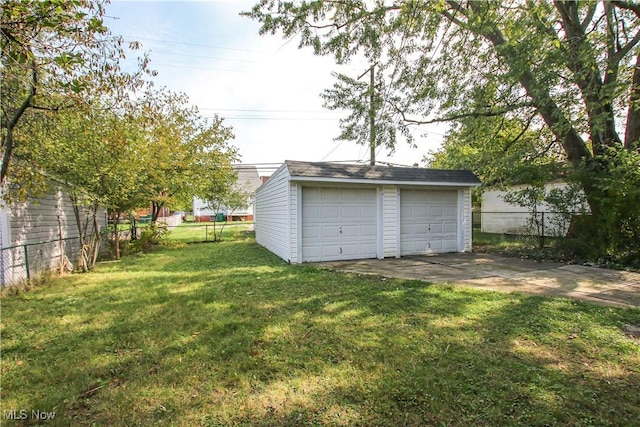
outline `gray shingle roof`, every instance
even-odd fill
[[[470,170],[450,170],[404,167],[375,166],[358,164],[345,164],[325,162],[308,162],[285,160],[290,176],[295,177],[326,178],[331,179],[346,179],[388,181],[420,182],[435,183],[456,183],[474,185],[480,184],[479,180]]]

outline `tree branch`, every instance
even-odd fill
[[[506,143],[504,147],[503,152],[506,153],[509,149],[514,144],[528,131],[531,124],[533,120],[537,114],[537,112],[530,116],[522,130],[516,137]]]
[[[73,104],[65,105],[60,105],[55,107],[51,107],[41,106],[31,104],[30,107],[36,110],[40,110],[57,112],[61,110],[72,108],[75,106]]]
[[[640,4],[628,2],[629,1],[613,1],[612,3],[616,6],[622,9],[628,10],[632,12],[639,18],[640,18]]]
[[[35,96],[38,80],[37,67],[35,59],[31,63],[31,79],[29,93],[11,119],[6,122],[6,131],[3,140],[4,151],[2,157],[2,163],[0,167],[0,183],[4,183],[6,175],[7,175],[14,147],[13,130],[24,113],[31,106],[31,102]]]
[[[441,117],[427,120],[419,120],[406,117],[405,112],[395,105],[391,104],[394,109],[400,114],[404,122],[411,124],[420,125],[453,121],[471,117],[491,117],[500,116],[512,111],[523,108],[532,107],[536,107],[532,102],[525,103],[516,105],[512,105],[500,110],[471,111],[473,112],[456,114],[445,117]]]
[[[597,2],[593,2],[589,5],[589,9],[587,13],[581,23],[582,28],[585,32],[589,24],[592,20],[595,14],[597,7]]]

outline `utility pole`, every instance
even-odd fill
[[[368,71],[370,75],[369,102],[370,100],[369,113],[369,120],[370,132],[369,136],[370,154],[370,165],[375,165],[375,150],[376,146],[375,142],[376,138],[375,131],[375,109],[374,105],[375,91],[374,87],[375,83],[375,70],[374,72],[375,65],[371,65],[371,67],[361,75],[358,78],[358,80],[364,76]]]
[[[375,159],[375,120],[374,97],[374,65],[372,65],[370,69],[370,108],[369,112],[370,132],[370,163],[372,166],[376,164]]]

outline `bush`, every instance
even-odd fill
[[[127,252],[131,254],[151,251],[150,250],[154,247],[160,244],[161,240],[165,238],[170,232],[166,224],[155,222],[157,223],[152,223],[141,232],[137,239],[131,242],[128,247]]]

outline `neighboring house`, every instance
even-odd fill
[[[184,212],[176,211],[173,212],[167,207],[160,208],[159,213],[157,220],[160,223],[165,223],[169,227],[174,227],[179,225],[183,223]],[[153,209],[150,208],[145,209],[136,209],[135,214],[136,219],[142,223],[150,223],[151,221]]]
[[[568,219],[545,202],[541,202],[536,205],[536,210],[538,214],[535,218],[527,207],[507,203],[504,198],[508,192],[521,190],[530,186],[524,185],[516,185],[504,190],[488,189],[483,192],[481,208],[481,231],[487,233],[510,234],[541,234],[544,226],[544,236],[565,236],[571,223]],[[548,194],[550,190],[555,189],[566,190],[568,186],[566,182],[559,181],[545,184],[545,193]],[[588,208],[578,203],[574,206],[577,213],[583,211]],[[544,224],[542,224],[542,212],[544,212]]]
[[[283,259],[292,263],[319,261],[393,257],[424,254],[471,251],[471,188],[480,185],[479,180],[469,171],[302,162],[286,161],[256,193],[255,229],[257,242]]]
[[[254,203],[256,190],[262,185],[262,181],[258,173],[256,166],[238,164],[232,166],[237,175],[237,181],[236,186],[242,190],[249,193],[249,197],[247,201],[247,207],[243,209],[238,209],[231,211],[227,208],[222,209],[221,212],[217,212],[208,207],[208,202],[195,198],[193,201],[193,213],[196,221],[206,221],[215,220],[216,214],[221,213],[230,221],[237,220],[253,220],[254,216]]]
[[[71,264],[75,264],[80,254],[79,235],[72,203],[66,193],[58,188],[39,198],[30,199],[24,203],[17,203],[9,208],[5,206],[0,208],[0,286],[12,285],[28,278],[32,278],[47,271],[59,271],[61,266],[66,269]],[[106,211],[101,209],[98,216],[99,226],[102,230],[106,225]],[[91,222],[88,230],[92,230]]]

